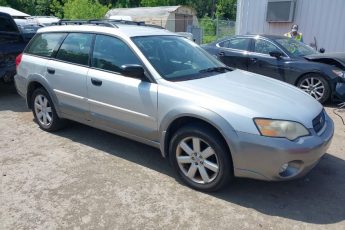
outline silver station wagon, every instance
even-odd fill
[[[166,30],[142,25],[130,25],[118,22],[104,21],[93,22],[89,21],[81,25],[59,25],[40,29],[21,55],[16,58],[17,72],[15,80],[18,93],[25,98],[40,128],[46,131],[53,132],[62,127],[66,118],[116,134],[159,148],[163,156],[170,159],[171,164],[183,181],[192,188],[204,191],[214,191],[223,187],[235,177],[242,177],[273,181],[287,180],[303,176],[314,167],[330,145],[334,130],[333,122],[324,110],[321,104],[304,92],[286,83],[244,71],[230,69],[190,40]]]

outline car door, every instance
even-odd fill
[[[87,89],[86,84],[87,78],[87,74],[89,70],[89,57],[90,49],[94,34],[80,33],[69,33],[61,45],[54,59],[47,62],[46,76],[58,99],[59,105],[58,105],[62,112],[66,114],[69,118],[79,120],[86,120],[89,112],[89,109],[87,101]]]
[[[247,70],[248,66],[248,53],[250,45],[251,39],[249,38],[240,37],[236,37],[219,43],[216,45],[219,47],[219,51],[217,54],[218,59],[228,66],[235,68],[238,68],[243,70]]]
[[[107,128],[121,133],[139,137],[149,140],[153,140],[157,138],[157,122],[156,118],[157,114],[157,84],[125,75],[121,66],[131,64],[143,65],[139,59],[125,42],[118,38],[104,35],[97,35],[95,40],[91,68],[88,74],[87,84],[88,92],[88,99],[91,117],[95,125]]]
[[[278,80],[285,80],[286,70],[285,72],[286,67],[286,63],[288,58],[281,49],[271,42],[264,39],[258,38],[253,40],[252,52],[250,53],[249,58],[248,71],[256,73],[274,78]],[[280,58],[270,56],[269,52],[279,52],[285,55]]]

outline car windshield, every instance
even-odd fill
[[[308,46],[303,43],[290,38],[280,38],[274,40],[286,49],[285,50],[289,52],[290,56],[295,57],[300,57],[317,53],[314,49],[309,46]]]
[[[180,81],[212,76],[215,74],[231,70],[196,44],[186,38],[177,36],[145,36],[143,37],[134,37],[132,39],[153,66],[164,79],[172,81]]]

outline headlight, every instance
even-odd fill
[[[294,140],[298,138],[299,137],[306,136],[310,134],[308,130],[301,124],[297,122],[280,120],[265,119],[259,118],[255,118],[254,121],[259,131],[262,136],[273,137],[277,137],[286,138],[290,140]]]
[[[333,73],[339,77],[344,78],[345,78],[345,72],[344,72],[340,70],[332,70]]]

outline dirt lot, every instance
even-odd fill
[[[345,229],[345,128],[340,119],[332,113],[332,108],[327,108],[328,113],[334,118],[336,131],[331,147],[318,166],[306,177],[297,181],[273,183],[242,179],[238,179],[228,188],[218,193],[206,194],[191,190],[175,179],[174,174],[167,161],[163,159],[157,150],[105,132],[74,123],[68,128],[53,134],[41,131],[33,121],[32,113],[27,110],[23,99],[18,96],[12,88],[0,86],[0,215],[0,229],[136,229],[140,228],[197,229]]]

